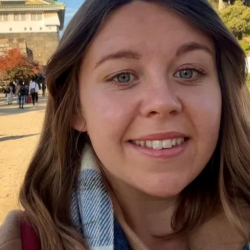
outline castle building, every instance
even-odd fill
[[[8,47],[8,45],[20,39],[25,40],[28,52],[32,54],[34,60],[44,65],[45,65],[58,45],[59,39],[59,31],[63,29],[65,13],[65,4],[54,0],[0,0],[0,37],[2,46]]]

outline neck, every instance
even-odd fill
[[[137,190],[126,184],[121,181],[109,176],[108,179],[116,198],[123,213],[127,223],[135,233],[144,243],[150,249],[157,249],[184,250],[188,249],[187,244],[185,239],[181,238],[176,238],[169,240],[165,238],[174,231],[171,226],[172,219],[176,206],[177,197],[165,198],[154,197],[146,194]]]

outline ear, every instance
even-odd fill
[[[76,130],[80,132],[87,132],[87,127],[85,119],[81,116],[77,115],[74,115],[73,120],[72,118],[71,126]]]

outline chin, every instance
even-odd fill
[[[150,185],[143,185],[140,187],[136,187],[138,188],[144,193],[147,195],[154,197],[163,198],[172,198],[177,196],[183,191],[186,186],[184,185],[179,185],[172,183],[156,184],[154,185],[151,181]]]
[[[188,174],[190,173],[185,173],[181,174],[180,172],[176,173],[177,172],[173,172],[171,173],[160,173],[144,175],[144,179],[142,176],[137,178],[138,181],[134,181],[135,180],[132,176],[130,177],[134,179],[133,181],[133,186],[138,190],[139,190],[145,194],[155,197],[163,198],[167,198],[179,196],[182,191],[193,181],[194,177]]]

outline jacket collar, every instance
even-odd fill
[[[238,250],[243,249],[246,244],[248,244],[246,239],[236,228],[231,225],[224,212],[220,212],[212,218],[200,226],[191,233],[188,238],[189,240],[189,246],[191,250]],[[111,197],[114,207],[115,215],[121,226],[133,250],[149,250],[133,231],[126,222],[124,215],[122,211],[114,194],[111,192]],[[245,206],[243,210],[242,218],[245,222],[244,225],[249,236],[250,234],[250,210],[249,206]]]
[[[23,212],[19,211],[13,211],[9,213],[4,222],[0,227],[0,250],[22,250],[22,246],[20,228],[21,219],[23,215]]]

